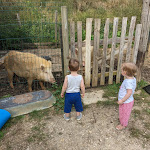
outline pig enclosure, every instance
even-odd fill
[[[3,63],[3,59],[6,54],[10,51],[28,52],[52,61],[52,71],[56,81],[58,84],[62,83],[63,77],[62,71],[61,42],[61,31],[60,8],[63,3],[45,2],[31,2],[0,2],[0,97],[7,95],[15,95],[22,94],[28,92],[27,83],[27,79],[15,76],[13,77],[14,84],[14,89],[11,89],[9,84],[8,75]],[[32,85],[34,91],[41,90],[38,79],[34,81]],[[45,87],[48,88],[52,87],[52,83],[44,82]]]

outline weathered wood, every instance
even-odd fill
[[[137,73],[137,81],[140,81],[141,79],[141,74],[144,63],[146,48],[147,50],[147,45],[149,32],[150,20],[150,0],[143,0],[143,6],[142,10],[141,19],[142,28],[140,41],[138,54],[137,59],[138,72]]]
[[[122,38],[118,37],[116,39],[116,44],[120,43],[120,39]],[[100,46],[103,45],[103,41],[104,43],[103,39],[100,39],[100,43],[99,44]],[[109,39],[108,40],[108,44],[112,44],[112,38],[111,38]],[[95,45],[94,44],[94,40],[91,40],[91,46]],[[85,41],[83,41],[82,44],[83,47],[85,47]],[[128,37],[126,37],[125,40],[126,43],[128,41]],[[75,46],[77,49],[77,42],[75,42]]]
[[[58,12],[59,11],[55,10],[55,45],[57,48],[57,18]]]
[[[78,42],[77,40],[78,44],[78,59],[80,63],[80,73],[83,74],[82,70],[83,72],[82,58],[82,21],[77,21],[77,38]]]
[[[67,12],[67,8],[66,6],[62,6],[61,9],[62,26],[62,31],[63,45],[63,52],[64,66],[64,75],[66,76],[68,72],[68,65],[69,51],[69,45],[68,30],[68,19]]]
[[[71,52],[71,57],[74,58],[75,58],[75,23],[76,22],[72,21],[70,23],[70,38]]]
[[[121,69],[122,60],[123,54],[123,50],[125,37],[126,33],[127,21],[127,17],[123,17],[122,21],[122,25],[121,38],[120,45],[119,58],[118,62],[117,71],[116,83],[120,83]]]
[[[112,84],[113,82],[113,77],[114,63],[114,59],[116,48],[116,41],[117,35],[118,25],[118,21],[119,19],[118,18],[114,18],[113,29],[113,35],[112,40],[113,38],[112,42],[111,57],[110,62],[109,75],[109,79],[108,84]]]
[[[134,27],[135,29],[136,16],[132,16],[130,25],[129,34],[128,41],[128,45],[126,55],[126,62],[130,62],[131,50],[132,43],[133,37]]]
[[[91,39],[92,25],[92,20],[94,19],[90,18],[87,18],[86,21],[86,53],[85,57],[86,55],[85,60],[85,83],[86,87],[90,87],[91,75],[91,48],[90,50],[91,46]]]
[[[136,28],[135,39],[133,51],[132,60],[133,63],[136,64],[137,56],[139,45],[140,38],[141,34],[142,24],[137,24]]]
[[[104,85],[105,83],[105,78],[106,64],[106,58],[108,45],[108,41],[109,29],[109,18],[107,18],[106,21],[104,31],[104,36],[103,51],[102,63],[101,70],[101,76],[100,85]]]
[[[95,19],[94,23],[95,21],[94,28],[94,43],[93,58],[93,65],[92,80],[92,87],[93,87],[97,86],[98,82],[98,63],[99,49],[100,34],[100,26],[101,22],[100,19]]]

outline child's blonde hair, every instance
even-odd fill
[[[137,66],[133,63],[123,63],[122,66],[122,70],[125,71],[127,76],[131,77],[135,75],[137,71]]]
[[[70,71],[78,71],[79,69],[79,61],[77,59],[71,58],[69,61],[69,67]]]

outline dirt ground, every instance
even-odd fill
[[[75,118],[75,113],[74,109],[71,115],[71,120],[67,122],[63,119],[63,113],[56,114],[53,108],[47,109],[45,114],[40,119],[36,118],[32,118],[29,114],[22,117],[7,129],[6,133],[0,141],[0,150],[86,150],[84,149],[91,150],[150,150],[150,140],[141,136],[137,136],[141,130],[143,135],[150,135],[150,128],[145,128],[146,122],[150,120],[149,116],[143,115],[142,118],[136,117],[132,112],[128,127],[122,131],[118,131],[114,128],[119,124],[118,115],[118,106],[114,105],[110,106],[106,106],[94,104],[92,104],[85,107],[83,113],[83,117],[81,121],[77,121]],[[150,77],[149,79],[150,69],[150,48],[149,52],[146,56],[146,59],[143,70],[142,74],[142,78],[150,83]],[[139,105],[135,103],[133,110],[140,111],[149,107],[150,106],[144,104]],[[150,100],[148,96],[146,100]]]
[[[59,114],[53,113],[53,110],[49,109],[50,110],[48,114],[44,116],[41,120],[30,119],[29,115],[25,115],[23,119],[21,119],[18,123],[13,125],[9,130],[0,143],[0,149],[3,150],[9,150],[7,149],[14,150],[149,150],[150,146],[150,142],[145,139],[141,137],[137,138],[131,136],[131,131],[132,127],[137,128],[143,128],[144,120],[139,120],[134,118],[133,113],[132,115],[129,124],[128,128],[122,131],[118,131],[114,128],[118,123],[118,106],[112,106],[106,107],[95,105],[97,104],[93,104],[88,106],[88,108],[84,109],[82,121],[75,121],[75,111],[72,112],[71,116],[71,120],[67,122],[63,119],[63,115]]]

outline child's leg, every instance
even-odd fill
[[[77,93],[76,96],[76,100],[74,104],[76,111],[76,115],[79,116],[80,116],[80,114],[83,110],[82,102],[81,101],[81,97],[80,93]]]
[[[135,101],[133,101],[129,103],[125,103],[121,105],[119,105],[119,114],[120,124],[124,127],[125,127],[129,124],[128,123],[130,116],[131,112],[134,102]]]
[[[76,112],[76,116],[79,116],[80,114],[80,112]]]
[[[71,111],[72,105],[70,97],[70,94],[67,94],[66,92],[65,97],[65,103],[64,108],[65,116],[68,117],[69,117]]]

